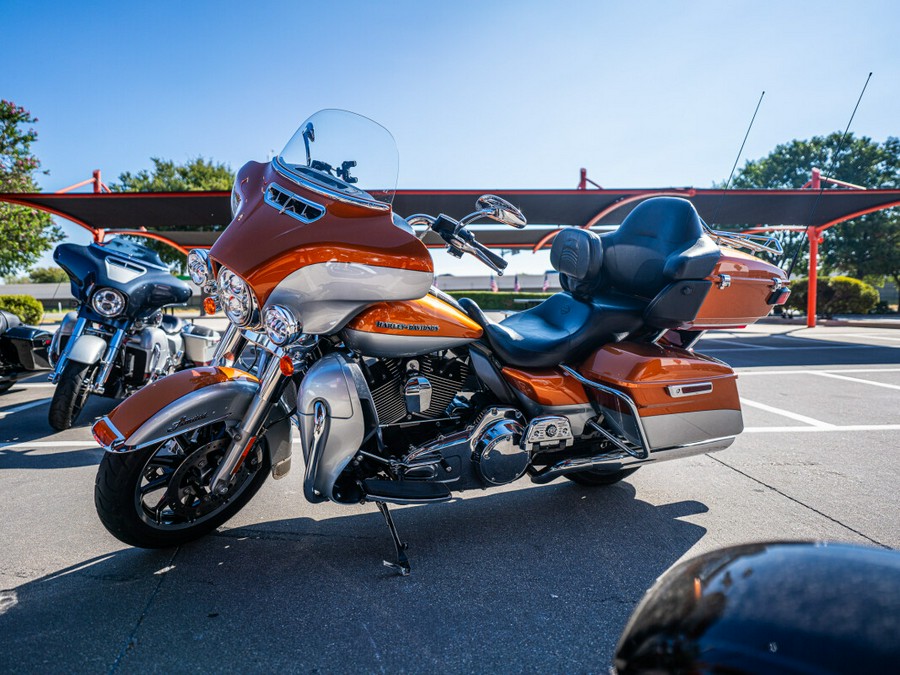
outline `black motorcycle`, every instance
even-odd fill
[[[72,292],[79,302],[78,311],[67,314],[51,342],[49,357],[55,368],[49,380],[57,385],[49,410],[49,424],[60,431],[71,427],[91,394],[119,398],[185,365],[203,365],[211,361],[218,334],[208,328],[186,323],[174,316],[162,314],[162,307],[185,304],[192,294],[191,288],[183,281],[173,276],[155,251],[125,239],[117,238],[105,243],[88,245],[62,244],[54,251],[54,260],[70,276]]]
[[[22,324],[18,316],[0,309],[0,394],[8,391],[22,375],[27,375],[34,371],[49,369],[48,350],[51,340],[51,333],[42,329]]]

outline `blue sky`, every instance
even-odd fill
[[[50,175],[39,180],[48,192],[85,179],[98,167],[108,183],[121,173],[149,167],[151,155],[181,161],[200,155],[237,168],[249,159],[263,160],[280,150],[300,121],[321,107],[347,108],[371,117],[393,131],[400,151],[400,188],[563,188],[576,186],[580,166],[603,187],[707,186],[727,177],[761,90],[767,93],[743,157],[762,157],[778,143],[844,128],[868,71],[875,73],[851,130],[881,140],[900,133],[900,49],[897,42],[900,4],[889,2],[529,2],[225,2],[83,3],[0,0],[0,33],[3,37],[0,95],[28,108],[39,118],[36,151]],[[546,267],[544,260],[521,254],[511,259],[512,272]]]

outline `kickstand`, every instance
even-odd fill
[[[410,566],[407,556],[405,552],[408,547],[406,543],[401,542],[395,525],[386,503],[379,501],[376,504],[383,516],[390,531],[396,550],[398,562],[394,563],[384,560],[383,563],[385,566],[395,570],[402,576],[408,576],[410,573]]]

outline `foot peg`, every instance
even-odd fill
[[[397,555],[397,562],[383,561],[383,565],[398,572],[400,576],[408,576],[411,570],[408,558],[405,552],[408,548],[408,545],[400,540],[398,533],[386,503],[379,501],[375,503],[381,512],[390,531]]]

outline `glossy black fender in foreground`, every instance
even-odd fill
[[[845,544],[785,542],[737,546],[718,550],[676,565],[660,577],[635,610],[616,649],[615,664],[618,673],[895,673],[900,663],[900,552]]]

